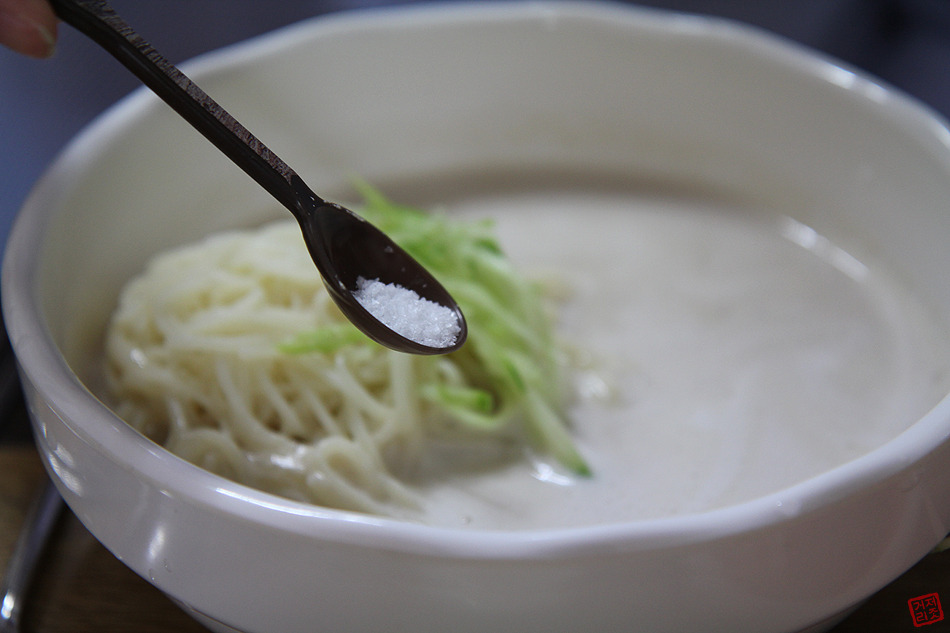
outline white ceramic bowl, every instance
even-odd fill
[[[908,429],[877,450],[772,495],[698,514],[573,529],[501,532],[440,529],[348,514],[291,502],[234,484],[188,465],[133,432],[94,396],[102,332],[122,283],[154,253],[218,229],[256,223],[274,206],[261,191],[149,94],[137,93],[114,108],[82,134],[47,173],[20,214],[7,247],[2,286],[5,315],[31,408],[39,447],[66,501],[94,535],[123,561],[217,630],[254,632],[353,631],[787,631],[820,629],[907,569],[950,529],[950,402],[943,400]],[[950,136],[943,123],[915,103],[849,70],[762,34],[715,21],[581,2],[450,5],[336,16],[309,22],[195,61],[188,72],[322,193],[341,192],[352,174],[418,189],[440,176],[544,170],[659,179],[702,190],[729,191],[830,235],[855,235],[875,247],[946,318],[950,313],[950,212]]]

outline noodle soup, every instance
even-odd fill
[[[121,561],[215,630],[308,633],[321,628],[384,633],[617,630],[785,632],[822,629],[905,571],[950,530],[950,398],[927,393],[945,381],[945,335],[928,312],[949,320],[950,163],[945,122],[883,85],[762,33],[714,21],[595,2],[482,3],[338,14],[216,54],[185,69],[297,167],[320,195],[343,201],[348,177],[358,172],[398,201],[498,219],[501,240],[524,275],[544,279],[560,299],[558,332],[581,361],[573,372],[581,396],[568,411],[568,437],[590,467],[591,479],[566,485],[563,469],[508,459],[485,460],[475,447],[435,452],[402,486],[427,502],[412,520],[396,520],[282,498],[213,474],[163,450],[113,413],[90,368],[101,371],[102,336],[122,284],[158,252],[225,230],[255,226],[286,214],[158,101],[139,92],[83,133],[44,177],[15,225],[4,257],[4,315],[20,368],[40,453],[65,500],[84,524]],[[742,198],[686,197],[573,185],[564,174],[665,183]],[[527,186],[520,169],[555,174],[553,186]],[[434,192],[433,179],[464,176],[471,187]],[[663,517],[593,526],[598,517]],[[762,366],[754,358],[786,353],[787,364]],[[622,440],[630,459],[610,458]],[[508,491],[509,473],[526,492]],[[743,504],[718,506],[778,489]]]
[[[922,304],[871,256],[850,252],[789,217],[681,197],[584,190],[535,192],[459,199],[446,205],[450,216],[467,221],[492,218],[505,249],[521,272],[557,290],[558,336],[575,360],[571,375],[576,395],[568,410],[571,432],[592,473],[581,478],[534,454],[520,451],[509,433],[494,443],[475,434],[447,441],[405,421],[401,431],[391,422],[433,413],[382,411],[378,428],[367,418],[342,435],[400,437],[359,453],[341,437],[316,450],[320,438],[295,426],[278,439],[266,429],[249,428],[241,393],[223,396],[240,404],[222,414],[224,435],[207,428],[177,434],[174,420],[164,441],[173,451],[226,476],[281,495],[444,526],[495,529],[561,527],[656,518],[710,510],[775,492],[871,451],[897,435],[927,411],[947,387],[948,336]],[[323,301],[290,314],[252,310],[238,317],[224,310],[203,315],[210,332],[239,328],[237,367],[218,364],[207,371],[238,373],[222,378],[231,392],[265,385],[263,393],[299,388],[301,380],[322,386],[322,397],[384,408],[393,396],[368,401],[359,373],[341,374],[346,361],[337,357],[336,367],[312,370],[293,364],[279,371],[293,376],[289,384],[266,373],[247,375],[238,367],[274,350],[271,330],[280,331],[290,317],[302,331],[313,313],[333,308]],[[292,222],[264,229],[265,241],[227,247],[255,254],[239,265],[259,268],[261,289],[286,265],[283,293],[298,284],[312,294],[320,285],[302,247],[288,260],[283,253],[298,242]],[[412,383],[418,360],[392,353],[374,370],[383,384]],[[163,283],[179,284],[196,276],[185,268],[171,272]],[[194,390],[215,381],[195,375]],[[136,325],[146,320],[138,313],[128,316]],[[136,411],[120,407],[134,424]],[[229,293],[223,281],[213,291]]]

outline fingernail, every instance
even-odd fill
[[[55,34],[42,24],[36,23],[30,20],[29,22],[40,36],[45,45],[45,49],[41,51],[40,57],[50,57],[55,53],[56,47],[56,39]]]

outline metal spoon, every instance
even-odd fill
[[[374,226],[340,205],[323,200],[313,192],[295,172],[195,84],[147,43],[103,0],[50,0],[58,17],[92,39],[129,69],[145,84],[289,210],[297,220],[310,253],[331,295],[346,317],[373,340],[394,350],[418,354],[440,354],[457,350],[466,340],[467,327],[460,309],[450,295],[430,273]],[[383,323],[357,301],[354,295],[359,277],[398,285],[413,291],[422,298],[454,311],[460,329],[453,344],[443,347],[431,347],[401,335]]]
[[[9,562],[0,590],[0,633],[21,633],[21,618],[28,591],[48,540],[65,505],[52,482],[46,480],[42,493],[33,500]]]

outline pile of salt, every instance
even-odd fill
[[[423,298],[413,291],[398,285],[383,283],[378,279],[370,280],[360,277],[357,281],[357,288],[353,296],[365,309],[386,326],[408,339],[433,348],[444,348],[454,344],[460,332],[460,323],[454,310]]]

